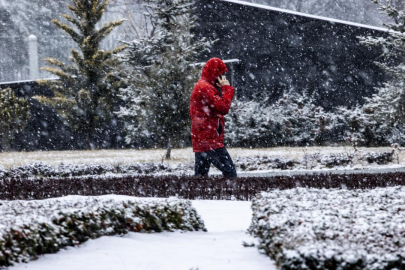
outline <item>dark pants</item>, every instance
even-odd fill
[[[221,171],[224,177],[237,177],[236,169],[228,152],[225,147],[218,149],[202,152],[195,153],[195,176],[207,176],[210,168],[211,163],[217,168]]]

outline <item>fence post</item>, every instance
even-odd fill
[[[39,67],[38,58],[39,60],[38,53],[38,40],[36,36],[35,35],[31,35],[28,37],[29,47],[29,59],[30,75],[30,79],[33,80],[39,79]]]

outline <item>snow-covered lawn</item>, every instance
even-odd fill
[[[18,152],[0,153],[0,165],[7,168],[37,162],[41,162],[48,165],[71,164],[111,164],[115,165],[130,164],[138,162],[147,162],[160,163],[165,153],[164,149],[141,150],[128,149],[124,150],[99,150],[77,151],[47,151],[25,152]],[[353,152],[353,147],[342,146],[340,147],[287,147],[265,148],[254,149],[244,148],[229,148],[230,155],[235,160],[240,157],[269,156],[278,156],[293,159],[301,160],[305,154],[310,154],[319,153],[324,155],[340,153],[349,153]],[[172,160],[164,161],[165,164],[176,165],[180,163],[194,163],[194,155],[191,148],[172,149]],[[363,148],[358,149],[365,152],[384,152],[393,150],[389,147]],[[403,163],[405,159],[405,153],[401,152],[399,156],[400,163]]]
[[[267,257],[259,253],[256,247],[243,248],[242,241],[250,243],[255,240],[245,233],[249,226],[252,217],[251,202],[231,201],[192,201],[193,205],[204,221],[208,232],[164,233],[143,234],[139,233],[130,233],[121,237],[104,237],[94,240],[90,240],[78,247],[65,249],[55,254],[49,254],[27,264],[18,264],[9,270],[25,269],[52,270],[56,269],[61,270],[127,270],[131,269],[136,270],[183,270],[197,269],[202,270],[241,270],[252,269],[259,270],[264,269],[269,270],[276,269],[273,262]],[[102,197],[118,199],[130,199],[132,197],[108,195]]]

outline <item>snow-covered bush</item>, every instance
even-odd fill
[[[361,161],[365,161],[370,164],[371,163],[376,163],[379,165],[384,165],[394,161],[394,157],[395,151],[385,152],[368,152],[364,153],[358,151],[339,153],[334,153],[327,155],[323,155],[319,153],[309,154],[305,154],[301,162],[295,162],[295,163],[304,165],[306,169],[311,169],[317,166],[321,165],[321,167],[331,168],[339,166],[344,167],[350,165],[361,164],[360,160]]]
[[[8,175],[8,171],[5,167],[1,166],[0,167],[0,178],[4,177]]]
[[[294,91],[290,91],[284,95],[277,101],[271,105],[254,101],[249,101],[245,102],[239,101],[234,102],[231,108],[230,113],[227,117],[226,132],[227,139],[232,146],[253,147],[268,147],[284,145],[294,146],[299,145],[318,145],[332,140],[335,117],[333,113],[325,112],[323,108],[314,104],[313,99],[309,96],[305,92],[301,94]]]
[[[48,177],[53,176],[55,175],[55,171],[54,167],[45,164],[41,162],[37,162],[35,163],[27,164],[19,166],[15,166],[11,168],[8,174],[9,176],[14,177],[30,177],[34,176],[41,177],[39,176]]]
[[[370,110],[365,107],[366,105],[362,107],[358,106],[350,109],[342,107],[336,109],[336,126],[340,127],[340,131],[341,141],[346,141],[358,146],[362,145],[369,146],[385,146],[390,145],[392,140],[388,140],[387,135],[392,131],[389,131],[385,128],[382,129],[380,123],[374,120],[370,116]]]
[[[235,163],[238,168],[244,171],[248,171],[264,169],[280,169],[284,170],[293,168],[296,164],[300,163],[298,161],[282,157],[272,156],[256,156],[254,157],[238,157]]]
[[[106,176],[147,175],[160,175],[164,174],[179,175],[190,175],[194,174],[194,163],[190,162],[175,164],[152,163],[112,164],[69,164],[49,165],[39,162],[17,166],[8,169],[0,166],[0,178],[62,178],[71,177]],[[393,162],[395,157],[398,163],[398,156],[394,157],[396,152],[370,152],[352,151],[354,152],[323,154],[319,153],[304,154],[303,159],[294,159],[281,156],[264,155],[249,157],[236,157],[235,164],[240,171],[266,170],[278,169],[282,170],[324,168],[343,167],[350,165],[365,165],[368,163],[376,163],[379,165],[387,164]]]
[[[325,189],[311,189],[299,188],[281,191],[262,192],[253,199],[253,217],[249,232],[259,239],[259,250],[273,259],[280,269],[365,269],[369,270],[396,269],[402,269],[405,262],[405,205],[403,199],[405,195],[405,187],[391,187],[367,190]]]
[[[84,197],[71,200],[23,201],[0,201],[0,213],[1,217],[0,224],[0,267],[12,265],[17,262],[26,262],[46,253],[54,253],[64,247],[78,245],[88,240],[100,237],[104,235],[120,235],[129,232],[156,232],[182,230],[191,231],[205,230],[204,224],[194,208],[192,207],[191,202],[172,198],[157,201],[117,201],[109,199],[95,198],[88,198]]]
[[[136,164],[124,165],[118,167],[118,168],[121,173],[128,174],[153,174],[161,172],[167,172],[171,171],[170,167],[168,165],[160,163],[134,163]]]
[[[359,145],[372,146],[386,146],[395,143],[401,145],[405,145],[405,133],[404,124],[402,119],[405,115],[402,111],[403,105],[400,103],[405,93],[402,93],[404,86],[396,87],[386,85],[385,87],[379,88],[379,92],[374,95],[370,98],[366,98],[366,103],[362,106],[358,106],[352,109],[342,108],[337,108],[338,122],[343,128],[343,132],[346,140],[355,142]]]
[[[319,153],[307,153],[305,150],[304,154],[305,153],[302,159],[302,164],[304,165],[305,169],[311,169],[317,166],[320,162],[323,156]]]
[[[346,166],[353,163],[354,153],[341,153],[337,154],[331,154],[326,156],[322,156],[320,160],[319,159],[320,164],[324,165],[326,167],[330,168],[338,166]]]
[[[94,175],[117,174],[155,174],[161,172],[168,172],[173,170],[173,169],[164,164],[158,163],[137,163],[126,165],[100,164],[61,164],[57,166],[51,166],[40,162],[12,167],[8,172],[5,168],[4,174],[0,172],[0,177],[4,176],[15,177],[64,177],[87,176]]]
[[[82,164],[61,164],[58,166],[53,168],[53,175],[51,176],[62,176],[60,177],[69,176],[94,175],[101,175],[109,173],[117,173],[119,168],[116,167],[111,164],[88,164],[90,165]]]
[[[378,96],[368,99],[365,105],[352,108],[339,107],[333,111],[327,112],[321,107],[314,104],[314,100],[305,93],[300,94],[291,90],[272,105],[266,105],[266,101],[262,102],[252,101],[238,101],[234,102],[229,113],[226,117],[226,139],[230,145],[240,147],[254,147],[295,146],[324,145],[338,143],[344,143],[358,146],[362,145],[369,146],[386,146],[394,143],[405,144],[405,131],[404,126],[398,122],[401,117],[397,107],[403,105],[397,104],[393,97],[401,97],[402,93],[391,91],[388,95],[388,86],[380,90],[380,94],[384,99]],[[391,108],[389,104],[396,104]]]
[[[393,161],[395,151],[390,151],[392,152],[381,152],[383,153],[373,152],[367,153],[363,155],[362,155],[361,159],[365,160],[369,163],[376,163],[380,165],[384,164],[388,164],[388,163]]]

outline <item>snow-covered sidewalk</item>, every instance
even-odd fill
[[[10,268],[10,270],[25,269],[52,270],[56,269],[61,270],[131,270],[188,270],[192,269],[207,270],[243,270],[247,269],[264,270],[276,269],[273,262],[267,257],[259,253],[256,247],[250,248],[243,247],[242,242],[252,242],[253,238],[245,233],[250,224],[252,213],[250,207],[252,203],[243,201],[193,201],[193,205],[204,221],[208,232],[164,233],[145,234],[137,233],[130,233],[121,237],[103,237],[89,241],[79,247],[73,248],[68,248],[57,253],[43,256],[36,261],[25,264],[20,264]]]

